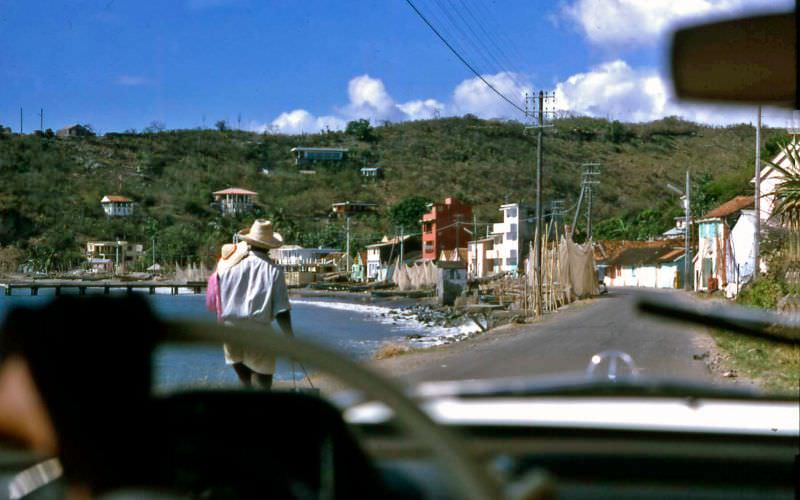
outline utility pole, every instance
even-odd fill
[[[44,132],[44,123],[43,116],[44,116],[43,112],[43,108],[40,108],[40,131],[43,132]]]
[[[404,262],[404,226],[401,225],[400,230],[400,260],[399,262],[401,266]]]
[[[685,232],[684,281],[684,289],[688,291],[692,290],[693,274],[691,267],[692,258],[691,251],[691,189],[690,172],[688,168],[686,172],[685,201],[685,222],[684,220]]]
[[[473,272],[474,278],[478,278],[478,240],[477,219],[477,215],[473,212],[473,242],[474,264],[474,268]]]
[[[348,214],[346,217],[346,267],[345,272],[349,272],[351,268],[350,263],[350,217]]]
[[[760,137],[761,133],[761,106],[759,105],[757,109],[757,118],[755,156],[755,181],[754,204],[755,211],[754,236],[754,264],[753,281],[757,280],[759,275],[760,267],[760,222],[761,218],[760,203],[761,191],[760,187],[761,175],[760,148],[761,141]]]
[[[542,239],[542,181],[543,132],[545,125],[545,103],[548,102],[551,106],[554,99],[554,94],[545,92],[540,90],[538,94],[538,99],[533,99],[534,105],[532,110],[537,116],[537,125],[525,127],[537,129],[537,146],[536,167],[535,180],[536,178],[535,207],[535,211],[536,223],[534,232],[535,276],[536,281],[535,292],[535,311],[536,317],[540,317],[542,313],[542,274],[541,270],[542,258],[541,237]],[[527,114],[527,95],[526,97],[526,116]]]
[[[20,111],[20,124],[19,133],[22,134],[23,134],[23,109],[21,106]]]
[[[590,162],[580,165],[583,169],[581,185],[581,190],[574,214],[572,228],[572,235],[576,233],[577,220],[581,210],[581,204],[585,195],[587,198],[587,211],[586,216],[587,224],[586,233],[588,242],[592,237],[592,186],[600,183],[594,177],[600,175],[600,169],[601,163],[597,162]]]
[[[152,239],[152,255],[153,269],[155,272],[156,256],[156,247],[155,236],[153,236]]]
[[[692,290],[693,276],[693,272],[691,268],[692,257],[691,256],[691,189],[690,170],[687,168],[685,189],[682,191],[668,182],[666,187],[680,196],[684,204],[685,213],[684,230],[685,245],[684,266],[684,289],[688,291]]]
[[[460,245],[461,223],[462,215],[458,213],[455,217],[456,221],[455,223],[456,227],[456,236],[455,257],[457,261],[459,257],[458,249]]]

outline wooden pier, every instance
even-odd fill
[[[112,289],[120,289],[130,293],[141,290],[147,290],[150,295],[155,294],[158,288],[169,289],[172,295],[178,295],[180,288],[189,289],[196,294],[201,293],[206,287],[206,282],[146,281],[126,281],[104,280],[95,281],[75,280],[31,280],[29,281],[13,281],[0,283],[0,289],[4,289],[4,295],[9,296],[14,295],[13,290],[29,290],[28,295],[37,296],[40,289],[54,289],[55,295],[61,295],[62,290],[66,289],[77,290],[79,295],[85,295],[88,289],[102,289],[104,294],[110,294]]]

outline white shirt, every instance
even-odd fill
[[[272,262],[264,252],[252,248],[250,254],[236,265],[218,275],[220,295],[221,317],[224,322],[231,324],[244,321],[252,321],[264,324],[270,324],[279,313],[290,310],[289,298],[283,268]],[[262,374],[274,374],[275,358],[273,353],[249,352],[239,347],[225,344],[226,363],[231,364],[241,362],[251,369]]]

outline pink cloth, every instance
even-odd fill
[[[220,290],[218,276],[216,271],[211,274],[208,280],[206,294],[206,306],[209,311],[216,313],[217,319],[220,323],[222,320],[221,316],[222,312]]]

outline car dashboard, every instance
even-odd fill
[[[508,491],[532,481],[544,498],[586,499],[669,498],[716,499],[794,498],[797,490],[798,424],[798,402],[706,401],[687,399],[640,400],[629,398],[546,398],[527,399],[499,398],[438,399],[423,404],[435,420],[447,426],[462,438],[470,455],[490,469]],[[386,475],[403,476],[425,493],[420,497],[436,499],[457,498],[443,473],[421,444],[410,439],[391,422],[391,414],[381,405],[367,404],[348,409],[345,416]]]

